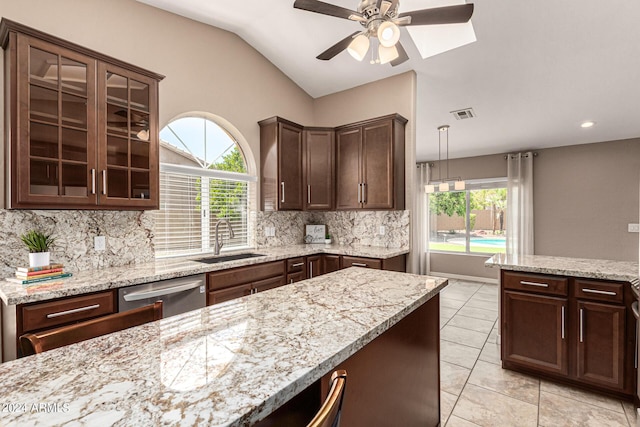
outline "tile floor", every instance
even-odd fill
[[[473,426],[499,427],[506,426],[536,426],[555,427],[559,426],[636,427],[636,422],[633,404],[602,396],[502,369],[500,363],[500,346],[497,342],[498,285],[451,279],[448,286],[441,294],[441,425],[446,427]]]

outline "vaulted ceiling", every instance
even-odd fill
[[[418,160],[437,159],[437,126],[450,124],[450,158],[640,137],[640,24],[640,2],[629,0],[474,0],[475,9],[470,25],[431,27],[426,31],[402,32],[401,40],[411,59],[398,67],[356,61],[345,51],[330,61],[320,61],[314,58],[334,43],[361,28],[358,23],[295,9],[292,0],[247,0],[228,2],[201,0],[137,0],[147,4],[236,33],[261,53],[313,97],[318,97],[412,70],[416,71],[418,78],[417,142],[416,153]],[[469,31],[471,25],[478,40],[423,60],[416,44],[433,42],[440,44]],[[461,0],[400,0],[401,12],[465,2]],[[472,107],[477,117],[457,121],[449,112]],[[329,3],[355,10],[359,0],[324,0]],[[587,129],[579,127],[584,120],[596,121],[595,127]]]

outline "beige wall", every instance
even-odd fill
[[[534,162],[534,232],[535,254],[544,255],[631,261],[638,262],[638,233],[628,233],[627,224],[639,222],[640,156],[640,139],[630,139],[539,150]],[[471,179],[506,176],[506,162],[503,155],[450,160],[450,175]],[[497,272],[492,269],[483,269],[481,264],[483,257],[451,254],[430,254],[431,270],[435,272],[483,277],[497,277]]]
[[[640,153],[640,138],[620,141],[615,141],[540,150],[534,161],[534,214],[535,254],[633,261],[638,262],[638,233],[628,233],[627,224],[639,222]]]
[[[160,84],[160,128],[180,113],[192,111],[209,112],[228,120],[248,142],[259,168],[259,132],[258,121],[274,115],[279,115],[300,123],[313,123],[313,99],[264,57],[235,34],[203,24],[130,0],[19,0],[0,0],[0,14],[4,17],[166,76]]]

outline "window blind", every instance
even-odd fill
[[[219,235],[224,243],[224,249],[239,248],[248,246],[248,212],[249,190],[248,181],[255,180],[253,176],[196,168],[181,167],[176,168],[171,165],[161,165],[160,180],[160,209],[156,213],[156,228],[155,243],[156,257],[164,257],[212,252],[215,239],[215,227],[220,219],[227,219],[233,228],[234,238],[230,238],[226,225],[221,225]]]

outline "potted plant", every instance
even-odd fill
[[[329,233],[328,232],[325,236],[325,244],[331,244],[332,242],[331,237]]]
[[[26,245],[29,250],[29,261],[30,267],[38,267],[45,266],[50,264],[50,254],[49,250],[55,239],[52,235],[43,233],[35,230],[32,230],[21,236],[22,242]]]

